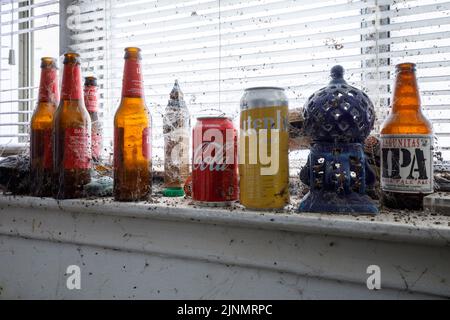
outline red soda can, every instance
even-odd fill
[[[193,130],[193,161],[192,184],[192,197],[195,203],[206,206],[228,206],[237,201],[239,196],[238,177],[238,162],[237,131],[230,118],[225,117],[203,117],[197,119],[197,124]]]

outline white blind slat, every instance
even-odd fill
[[[45,56],[52,56],[57,57],[59,52],[58,41],[54,40],[59,38],[59,0],[35,0],[31,1],[23,0],[0,0],[0,119],[0,156],[2,148],[11,148],[11,146],[23,145],[29,141],[29,121],[36,102],[37,92],[37,85],[39,85],[39,75],[40,57]],[[15,64],[9,65],[9,54],[11,50],[14,54]]]

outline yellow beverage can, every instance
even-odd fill
[[[239,160],[240,182],[240,203],[248,209],[259,210],[272,210],[283,209],[290,202],[289,189],[289,113],[288,100],[283,89],[272,87],[247,89],[241,102]]]

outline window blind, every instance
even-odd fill
[[[103,1],[79,0],[72,3],[79,9],[78,24],[71,34],[72,49],[80,52],[84,60],[84,71],[99,76],[101,99],[108,142],[111,142],[113,117],[120,99],[124,46],[139,46],[143,51],[143,59],[146,99],[153,116],[154,126],[154,146],[156,159],[163,160],[162,115],[174,80],[178,79],[184,92],[193,119],[212,110],[219,110],[238,120],[239,102],[245,88],[256,86],[278,86],[286,88],[291,108],[301,108],[311,94],[328,83],[329,69],[336,64],[342,64],[347,70],[346,77],[350,84],[364,89],[376,105],[378,116],[377,129],[381,125],[389,109],[395,75],[394,68],[395,63],[408,61],[417,63],[424,107],[428,116],[434,123],[439,145],[446,158],[450,160],[450,63],[448,56],[450,49],[450,1],[430,0],[413,1],[409,0],[323,0],[319,1],[295,0],[190,0],[182,1],[160,0]],[[306,153],[291,154],[294,166]]]
[[[39,83],[39,72],[40,60],[41,56],[52,56],[57,57],[59,52],[58,37],[59,39],[59,1],[53,0],[0,0],[0,141],[0,156],[12,152],[17,152],[25,147],[29,141],[29,122],[36,103],[37,92]]]

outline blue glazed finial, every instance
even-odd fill
[[[335,65],[331,70],[331,76],[333,80],[339,80],[343,79],[345,71],[343,67],[340,65]]]

